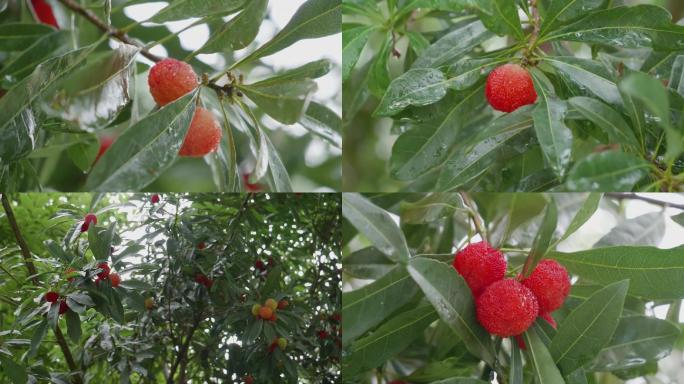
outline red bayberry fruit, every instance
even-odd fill
[[[283,299],[278,302],[277,308],[280,310],[286,309],[289,305],[289,301],[285,299]]]
[[[58,293],[53,291],[50,291],[46,293],[44,297],[47,302],[49,302],[53,303],[57,301],[59,297],[59,295]]]
[[[557,325],[555,320],[551,315],[550,313],[546,312],[540,312],[539,316],[543,318],[545,320],[555,329],[557,328]]]
[[[328,337],[328,333],[326,331],[322,330],[319,330],[317,334],[319,339],[322,340],[326,339]]]
[[[246,375],[248,376],[245,376],[244,380],[245,384],[253,384],[254,380],[252,376],[250,375]]]
[[[149,73],[148,84],[152,96],[157,104],[163,106],[177,99],[195,89],[198,85],[197,75],[189,64],[175,59],[164,59],[153,66]]]
[[[185,157],[200,157],[216,150],[220,142],[222,134],[221,126],[212,113],[208,110],[201,107],[197,107],[186,136],[180,150],[179,155]]]
[[[521,334],[533,323],[539,312],[539,308],[536,297],[529,289],[514,279],[506,279],[495,282],[485,289],[476,301],[476,309],[478,322],[490,333],[502,337],[507,337]]]
[[[274,314],[273,315],[273,311],[270,307],[264,306],[262,306],[259,310],[259,315],[262,319],[267,320],[271,319]]]
[[[197,248],[200,250],[202,250],[206,248],[206,244],[204,242],[200,242],[199,244],[198,242]]]
[[[531,290],[537,298],[541,313],[549,313],[561,307],[570,290],[570,279],[567,270],[560,264],[556,261],[551,259],[546,259],[541,261],[527,278],[523,279],[522,284]]]
[[[99,138],[100,142],[100,147],[97,155],[95,160],[93,164],[94,164],[100,159],[113,143],[115,139],[113,136],[103,136]]]
[[[42,23],[50,25],[56,28],[60,28],[59,27],[51,7],[45,0],[31,0],[31,5],[35,14],[36,18]]]
[[[121,281],[119,274],[115,273],[111,273],[109,276],[109,277],[111,284],[112,287],[118,287]]]
[[[331,320],[338,323],[341,321],[341,316],[340,314],[336,312],[337,313],[333,313],[330,317]]]
[[[87,232],[91,224],[97,224],[97,216],[91,213],[85,216],[84,221],[84,222],[81,227],[81,232]]]
[[[59,304],[59,308],[58,312],[60,315],[66,313],[69,309],[65,299],[61,299]]]
[[[532,79],[528,71],[519,65],[515,64],[505,64],[493,70],[489,75],[487,79],[485,92],[488,102],[494,109],[505,112],[511,112],[524,105],[532,104],[536,101],[537,96]]]
[[[97,276],[99,280],[104,280],[108,278],[110,273],[110,268],[106,262],[104,263],[100,263],[96,266],[101,269],[102,269],[102,272],[98,273]]]
[[[260,271],[264,271],[266,269],[265,265],[262,260],[258,259],[255,263],[255,268]]]
[[[479,296],[486,287],[495,282],[503,279],[506,271],[506,262],[502,253],[496,249],[492,248],[486,241],[470,244],[456,254],[452,264],[459,274],[461,274],[470,288],[474,297]]]
[[[159,202],[160,200],[160,196],[157,194],[153,194],[150,200],[152,204],[155,204]]]

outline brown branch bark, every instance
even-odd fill
[[[1,196],[2,205],[12,230],[22,254],[24,263],[30,275],[31,282],[37,286],[42,286],[37,276],[37,271],[33,263],[30,250],[20,230],[10,203],[5,192]],[[67,363],[69,369],[73,375],[72,381],[77,384],[83,383],[80,373],[67,343],[60,328],[56,327],[54,330],[57,342],[61,349]]]
[[[80,6],[75,0],[58,0],[64,5],[76,13],[84,17],[104,33],[124,43],[141,48],[140,53],[151,61],[156,62],[163,60],[163,58],[155,55],[145,48],[143,44],[136,40],[130,37],[124,32],[106,23],[102,20],[93,12]],[[222,94],[229,94],[232,90],[232,86],[220,86],[213,82],[208,82],[207,86]]]

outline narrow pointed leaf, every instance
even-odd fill
[[[565,382],[548,349],[537,333],[536,327],[530,327],[523,335],[527,350],[527,357],[528,361],[532,366],[535,382],[539,384],[564,384]]]
[[[635,150],[639,150],[639,143],[630,127],[625,121],[620,114],[610,107],[595,99],[584,97],[574,97],[568,100],[569,104],[573,107],[586,118],[594,123],[606,133],[611,143],[616,143]]]
[[[358,60],[369,38],[370,34],[374,31],[374,27],[364,26],[353,28],[343,31],[342,37],[343,41],[342,53],[343,63],[342,67],[343,81],[347,80]]]
[[[448,64],[456,59],[460,59],[462,55],[492,36],[492,32],[491,34],[479,20],[462,27],[454,30],[438,40],[422,52],[422,53],[413,64],[411,68],[436,68]]]
[[[200,17],[218,14],[225,14],[239,9],[248,1],[254,0],[175,0],[152,17],[149,21],[157,23],[185,19],[192,17]]]
[[[315,102],[311,102],[308,107],[304,117],[301,119],[300,124],[312,133],[322,138],[334,146],[341,149],[342,147],[342,138],[340,134],[342,123],[341,119],[335,112],[323,105]]]
[[[227,22],[217,31],[213,33],[207,42],[200,48],[198,52],[203,53],[210,53],[240,50],[248,46],[256,37],[266,12],[268,0],[250,0],[243,11]]]
[[[65,53],[69,48],[68,44],[71,38],[71,31],[56,31],[51,34],[45,35],[12,59],[4,63],[0,73],[0,77],[6,77],[15,81],[23,78],[32,72],[37,65],[49,58]]]
[[[647,175],[649,168],[649,164],[645,161],[631,154],[615,151],[608,151],[599,153],[593,153],[578,162],[571,170],[568,175],[566,183],[567,187],[570,191],[599,191],[603,192],[616,191],[628,191],[632,190],[637,182]]]
[[[45,35],[55,32],[55,29],[45,24],[27,23],[9,23],[0,25],[0,51],[10,52],[11,51],[21,51],[30,46]]]
[[[291,80],[274,83],[257,83],[250,85],[245,85],[240,87],[244,94],[248,97],[266,113],[278,121],[285,124],[293,124],[299,121],[305,112],[311,97],[317,86],[315,82],[311,80],[306,79],[304,80]]]
[[[376,116],[390,116],[399,112],[409,106],[422,106],[431,104],[437,102],[446,95],[448,82],[445,75],[439,69],[427,68],[416,68],[408,71],[399,77],[393,80],[383,97],[374,113]]]
[[[629,219],[624,220],[620,222],[614,227],[594,245],[594,248],[613,246],[637,245],[644,246],[658,246],[664,236],[666,227],[665,220],[665,216],[660,212],[651,212]]]
[[[566,103],[552,95],[543,87],[538,87],[538,102],[532,113],[536,135],[544,155],[545,161],[558,177],[563,177],[570,162],[571,157],[573,137],[570,129],[565,125],[564,120],[567,109]]]

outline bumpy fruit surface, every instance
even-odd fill
[[[59,295],[58,293],[53,291],[50,291],[45,294],[45,299],[48,303],[49,302],[53,303],[57,301],[59,297]]]
[[[158,203],[160,200],[160,196],[157,194],[153,194],[155,195],[152,195],[151,199],[151,203],[154,204]]]
[[[289,301],[285,299],[283,299],[279,301],[278,302],[277,308],[280,310],[286,309],[289,305]]]
[[[276,310],[276,309],[278,306],[278,304],[274,299],[270,298],[265,301],[264,305],[272,309],[272,310]]]
[[[104,280],[108,278],[110,273],[110,268],[107,263],[100,263],[96,266],[99,268],[103,270],[103,271],[97,274],[98,279],[100,280]]]
[[[164,59],[153,66],[149,73],[148,82],[150,92],[156,103],[163,106],[177,99],[198,87],[198,79],[192,67],[188,63],[173,59]]]
[[[148,310],[152,310],[154,307],[154,299],[150,297],[149,297],[145,299],[144,304],[146,309]]]
[[[493,70],[489,75],[487,79],[485,92],[488,102],[494,109],[505,112],[511,112],[522,106],[534,103],[537,98],[537,94],[534,88],[533,82],[529,72],[519,65],[515,64],[505,64]]]
[[[494,283],[485,289],[476,302],[476,309],[478,322],[490,333],[502,337],[508,337],[521,334],[532,324],[538,315],[539,309],[536,297],[529,289],[514,279],[505,279]]]
[[[59,304],[59,308],[58,312],[60,315],[66,313],[69,309],[69,308],[66,302],[66,299],[62,299]]]
[[[570,290],[571,285],[569,276],[567,270],[560,264],[556,261],[551,259],[545,259],[540,262],[528,277],[521,282],[533,292],[539,301],[540,312],[545,313],[549,313],[561,307]]]
[[[273,317],[273,312],[271,308],[266,306],[262,306],[259,311],[259,315],[261,318],[266,320],[271,319],[272,315]]]
[[[121,281],[121,280],[120,276],[116,273],[111,273],[109,276],[109,277],[111,284],[112,287],[118,287]]]
[[[84,222],[81,227],[81,232],[85,232],[89,230],[90,225],[97,224],[97,219],[96,215],[92,214],[87,214],[84,219]]]
[[[459,274],[461,274],[470,288],[474,297],[479,296],[486,287],[495,282],[503,279],[506,271],[506,262],[503,254],[496,249],[492,248],[486,241],[470,244],[456,254],[452,264]]]
[[[212,113],[206,109],[201,107],[197,107],[191,123],[183,143],[180,150],[179,155],[185,157],[200,157],[216,150],[220,142],[222,134],[222,130],[220,125]]]
[[[254,304],[251,311],[254,316],[258,316],[260,312],[261,306],[260,304]]]
[[[277,342],[281,350],[285,350],[288,344],[288,343],[287,339],[280,337]]]

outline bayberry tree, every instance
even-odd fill
[[[292,6],[290,20],[281,30],[273,30],[269,0],[175,1],[155,13],[140,15],[140,7],[154,2],[113,0],[99,1],[84,0],[28,1],[13,0],[0,2],[0,180],[3,190],[25,191],[46,188],[62,190],[138,191],[147,188],[151,190],[200,191],[311,190],[324,187],[340,189],[341,120],[335,111],[339,99],[315,97],[318,78],[338,71],[328,59],[316,60],[296,68],[278,69],[262,59],[286,51],[299,41],[337,34],[340,30],[341,5],[339,0],[306,0]],[[181,37],[189,28],[206,26],[210,35],[199,49],[189,49]],[[318,155],[314,164],[303,156],[311,147]],[[187,23],[181,30],[168,28],[171,23]]]
[[[525,0],[343,0],[343,99],[346,154],[344,158],[345,190],[416,191],[482,190],[487,191],[678,191],[684,189],[684,117],[684,88],[681,81],[684,67],[684,26],[680,20],[683,14],[681,1],[669,1],[672,13],[661,7],[666,1]]]
[[[38,194],[2,195],[3,215],[0,225],[0,382],[22,383],[33,382],[76,383],[94,382],[215,383],[333,383],[339,377],[340,329],[339,251],[341,234],[339,196],[329,194],[227,194],[101,195],[48,193]],[[268,311],[253,312],[255,305]]]
[[[682,367],[680,358],[671,358],[672,372],[660,371],[657,363],[676,349],[681,357],[681,304],[684,297],[684,240],[684,204],[670,204],[675,195],[666,195],[665,201],[632,194],[528,194],[473,194],[457,193],[370,195],[343,193],[343,292],[342,297],[343,331],[343,380],[352,383],[434,384],[481,383],[617,383],[633,378],[656,375],[664,381],[676,381]],[[675,230],[680,234],[665,240],[665,233]]]

